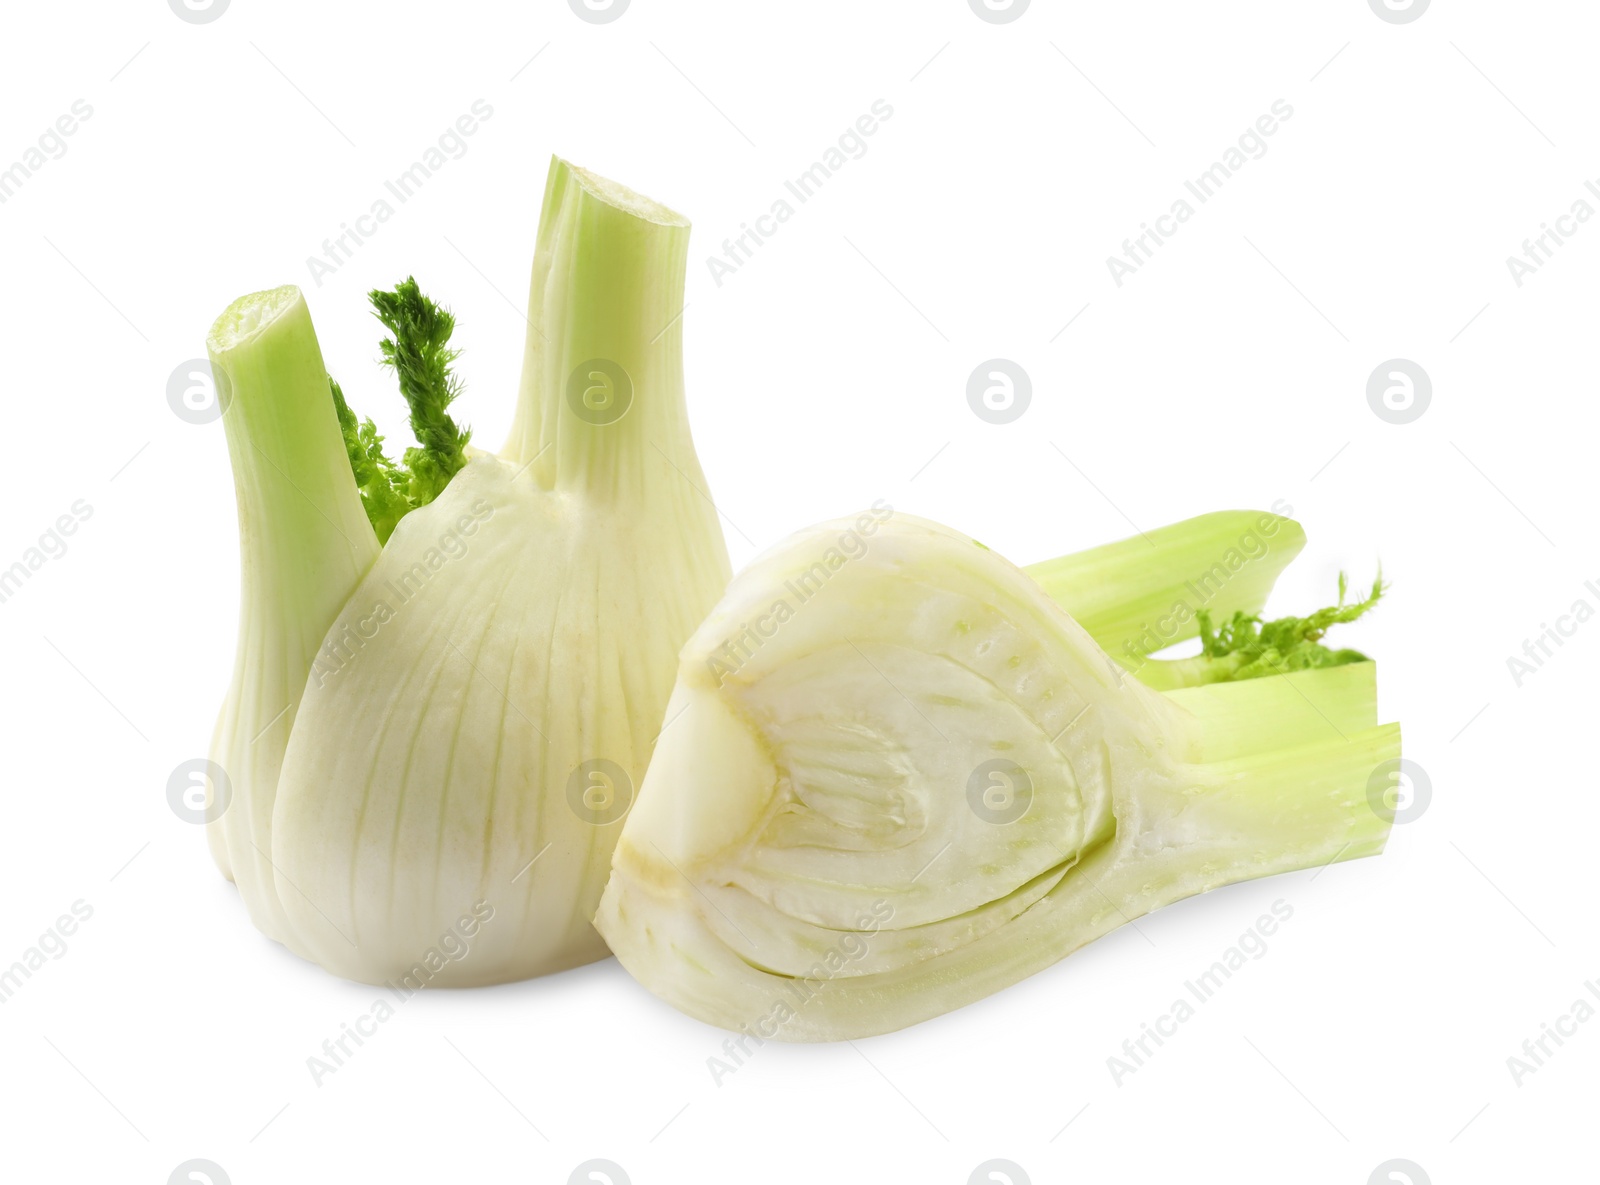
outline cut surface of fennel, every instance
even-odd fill
[[[1276,542],[1252,558],[1260,567],[1214,591],[1211,607],[1254,614],[1304,536],[1290,520],[1238,513],[1192,520],[1118,552],[1052,562],[1041,581],[951,529],[899,514],[881,523],[858,554],[820,576],[819,560],[853,523],[827,523],[791,537],[745,570],[683,650],[665,732],[618,846],[596,924],[628,971],[659,996],[706,1022],[782,1040],[833,1040],[883,1033],[938,1015],[1029,976],[1109,930],[1181,898],[1228,883],[1380,852],[1390,826],[1367,801],[1374,768],[1399,755],[1398,727],[1377,725],[1374,664],[1366,662],[1161,693],[1108,656],[1145,625],[1095,589],[1152,590],[1162,612],[1202,558],[1253,522],[1274,522]],[[1082,624],[1057,605],[1085,592]],[[1195,631],[1192,616],[1166,642]]]
[[[723,590],[730,568],[688,428],[682,377],[682,316],[689,224],[650,200],[558,160],[550,168],[531,284],[523,376],[514,428],[500,456],[476,452],[434,499],[403,515],[382,549],[363,509],[305,300],[293,287],[244,298],[223,315],[209,339],[213,366],[229,398],[224,416],[239,503],[243,591],[234,681],[218,723],[213,755],[232,781],[232,803],[212,827],[213,849],[261,930],[339,975],[371,983],[419,977],[429,986],[460,986],[524,978],[604,957],[606,950],[590,922],[609,868],[609,855],[664,718],[678,648]],[[458,923],[477,917],[463,943]]]

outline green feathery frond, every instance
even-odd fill
[[[450,368],[460,352],[447,346],[456,324],[452,314],[422,293],[414,278],[409,277],[390,292],[375,290],[368,294],[376,315],[394,337],[380,342],[385,363],[394,369],[410,411],[410,425],[420,447],[406,449],[404,464],[411,477],[409,496],[414,506],[425,505],[436,497],[467,461],[464,450],[470,438],[470,429],[458,427],[446,411],[460,393],[460,385]]]
[[[1218,663],[1212,681],[1234,681],[1301,670],[1332,667],[1368,660],[1364,654],[1350,649],[1331,649],[1321,644],[1321,639],[1332,626],[1355,621],[1376,606],[1386,591],[1380,570],[1366,599],[1346,604],[1347,581],[1344,573],[1340,573],[1338,603],[1304,617],[1287,617],[1264,623],[1259,617],[1237,612],[1219,627],[1214,627],[1209,614],[1203,608],[1196,613],[1202,647],[1202,658]]]
[[[398,521],[407,513],[434,500],[466,462],[465,448],[470,439],[470,429],[458,427],[446,410],[460,393],[460,384],[450,367],[461,352],[447,347],[456,323],[452,314],[422,294],[414,278],[409,277],[391,292],[376,290],[368,295],[377,316],[394,337],[379,342],[385,364],[394,369],[410,411],[410,424],[420,446],[407,448],[399,465],[384,454],[383,441],[372,418],[359,419],[347,403],[337,382],[329,380],[341,433],[365,510],[381,545],[386,544]]]
[[[383,438],[370,418],[359,421],[348,405],[337,382],[330,378],[329,382],[345,447],[365,510],[381,545],[386,543],[399,519],[413,507],[405,494],[410,479],[383,452]]]

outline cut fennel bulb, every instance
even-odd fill
[[[337,974],[366,982],[420,978],[428,987],[492,983],[551,972],[606,955],[591,923],[621,824],[660,731],[678,650],[729,579],[727,553],[686,422],[680,335],[689,223],[652,201],[557,159],[550,169],[531,285],[523,375],[514,429],[499,456],[472,451],[444,409],[456,395],[448,340],[453,321],[408,283],[373,300],[394,338],[383,345],[409,403],[419,443],[398,467],[330,384],[303,297],[292,287],[242,298],[220,318],[209,339],[214,368],[229,399],[225,419],[239,506],[243,591],[235,677],[217,727],[213,755],[232,781],[233,801],[213,827],[213,847],[261,930]],[[479,918],[465,953],[437,949],[464,916]]]
[[[1038,580],[955,530],[885,510],[799,532],[744,570],[683,649],[665,730],[619,844],[596,924],[624,966],[649,989],[695,1018],[769,1039],[826,1041],[883,1033],[941,1014],[1027,977],[1112,929],[1173,901],[1229,883],[1380,852],[1390,825],[1368,802],[1370,776],[1399,753],[1399,727],[1377,725],[1374,665],[1349,651],[1324,659],[1316,623],[1285,644],[1287,674],[1249,680],[1210,624],[1210,613],[1233,613],[1234,637],[1265,663],[1253,620],[1277,573],[1304,542],[1298,525],[1273,515],[1216,514],[1035,569]],[[1145,625],[1178,606],[1189,610],[1162,645],[1211,630],[1212,654],[1183,691],[1159,692],[1140,679],[1168,680],[1140,647]],[[1253,530],[1271,535],[1236,567],[1225,550]],[[1226,569],[1209,594],[1183,588],[1216,560]],[[1051,598],[1083,605],[1079,622]],[[1289,638],[1286,622],[1257,631]]]

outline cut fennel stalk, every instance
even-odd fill
[[[683,650],[665,731],[619,845],[596,923],[627,970],[658,995],[705,1022],[781,1040],[839,1040],[891,1031],[967,1004],[1038,971],[1107,931],[1174,901],[1224,884],[1380,852],[1390,825],[1368,803],[1368,779],[1399,752],[1399,727],[1377,725],[1374,663],[1351,661],[1242,682],[1225,654],[1191,677],[1205,685],[1165,693],[1145,684],[1170,679],[1139,641],[1153,615],[1188,608],[1163,645],[1197,633],[1199,610],[1253,614],[1304,537],[1288,519],[1237,513],[1210,516],[1025,572],[949,528],[905,516],[825,524],[793,536],[744,571]],[[1183,587],[1254,523],[1274,523],[1274,539],[1198,600]],[[843,564],[822,559],[848,531],[871,537]]]
[[[384,351],[401,375],[422,445],[407,477],[381,458],[380,439],[332,392],[302,295],[292,287],[243,298],[220,319],[210,338],[213,366],[230,397],[225,419],[239,505],[243,587],[239,652],[212,752],[232,780],[233,802],[212,829],[214,848],[261,930],[338,974],[371,983],[423,971],[428,986],[455,986],[528,977],[604,957],[606,949],[590,924],[624,814],[661,727],[678,648],[721,593],[729,574],[724,541],[688,431],[680,334],[689,223],[660,205],[559,160],[550,169],[533,270],[522,382],[514,429],[499,457],[460,448],[466,439],[442,413],[450,398],[448,328],[411,284],[378,309],[397,337]],[[491,911],[462,954],[439,960],[438,945],[481,901]],[[389,537],[381,550],[368,515]]]

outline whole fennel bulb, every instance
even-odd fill
[[[404,284],[379,312],[397,335],[384,349],[400,376],[422,448],[407,452],[408,476],[381,456],[381,439],[333,394],[302,294],[288,287],[240,299],[217,321],[207,344],[228,405],[224,417],[238,496],[242,563],[241,620],[234,678],[217,726],[212,755],[231,779],[232,802],[212,827],[213,849],[262,931],[338,975],[375,984],[425,968],[428,986],[464,986],[535,976],[606,956],[591,923],[620,826],[662,726],[678,650],[729,579],[727,552],[690,436],[682,381],[681,318],[689,225],[679,214],[559,159],[549,172],[530,291],[524,367],[514,427],[499,456],[473,452],[443,410],[456,393],[447,372],[449,317]],[[435,947],[473,908],[490,913],[463,954],[440,960]]]

